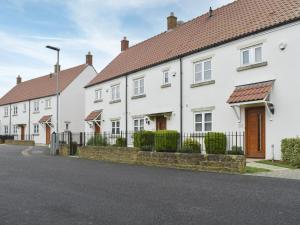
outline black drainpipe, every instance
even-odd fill
[[[126,74],[125,81],[125,129],[126,143],[127,148],[128,146],[128,142],[127,144],[128,140],[128,77]]]
[[[183,76],[182,63],[182,59],[180,56],[180,147],[182,148],[183,132],[183,86],[182,81],[183,83]]]
[[[12,120],[11,107],[11,103],[9,106],[10,117],[9,124],[9,135],[11,135],[11,130]]]
[[[30,140],[30,136],[31,132],[30,129],[31,115],[31,106],[30,108],[31,104],[31,102],[29,99],[28,113],[28,120],[29,118],[28,125],[28,137]]]

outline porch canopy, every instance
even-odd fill
[[[160,112],[158,113],[154,113],[146,114],[146,116],[148,116],[150,120],[152,120],[156,117],[162,116],[168,118],[168,119],[172,116],[172,112]]]
[[[89,123],[89,122],[93,122],[100,126],[101,122],[101,118],[100,117],[103,111],[104,110],[94,110],[96,111],[92,111],[85,119],[85,121]]]
[[[52,126],[52,122],[51,121],[52,115],[46,115],[42,117],[39,121],[40,124],[49,125],[47,126]]]
[[[274,112],[274,108],[272,103],[271,102],[270,95],[272,91],[275,80],[271,80],[267,81],[256,83],[249,84],[245,85],[237,86],[229,98],[227,102],[233,109],[240,123],[241,114],[240,116],[241,112],[240,108],[243,104],[245,106],[248,105],[257,105],[255,104],[265,105],[267,109],[269,114],[272,115]]]

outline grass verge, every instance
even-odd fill
[[[253,174],[254,173],[266,172],[270,172],[271,170],[260,168],[253,167],[247,166],[246,165],[245,173]]]
[[[258,161],[255,163],[258,163],[270,165],[280,167],[292,169],[297,169],[297,167],[291,165],[285,162],[281,161],[264,160],[263,160],[262,161]]]

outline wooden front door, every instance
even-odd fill
[[[49,145],[50,143],[50,138],[51,130],[49,126],[47,124],[46,126],[46,144]]]
[[[245,121],[246,127],[246,156],[252,158],[265,158],[265,107],[258,107],[254,108],[250,108],[246,109],[246,123]]]
[[[25,129],[24,125],[20,127],[21,129],[21,140],[23,141],[25,137]]]
[[[94,130],[95,134],[100,134],[101,133],[101,129],[99,125],[95,124],[95,129]]]
[[[163,116],[159,116],[161,117],[156,117],[156,130],[166,130],[167,128],[167,122],[165,117]]]

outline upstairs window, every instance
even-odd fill
[[[97,89],[99,90],[95,90],[95,101],[98,101],[102,99],[102,89]]]
[[[144,93],[144,78],[141,78],[134,80],[134,96],[143,95]]]
[[[10,108],[6,107],[4,109],[4,116],[7,117],[9,116],[9,109]]]
[[[194,128],[195,132],[207,132],[212,131],[212,113],[210,112],[203,112],[201,113],[195,113],[194,118],[194,123],[195,121]]]
[[[242,66],[245,66],[253,64],[261,63],[262,61],[262,46],[260,45],[258,46],[254,46],[249,48],[243,49],[241,51],[241,62]]]
[[[144,130],[144,125],[145,121],[144,118],[139,118],[141,119],[134,119],[134,132],[140,131]]]
[[[119,100],[120,98],[120,85],[114,85],[116,86],[112,86],[111,89],[112,97],[112,101]]]
[[[18,115],[18,106],[13,106],[13,114],[14,116]]]
[[[112,121],[112,133],[113,135],[118,134],[120,134],[120,121],[118,120],[114,121]]]
[[[51,108],[51,99],[46,99],[45,102],[45,108],[47,109]]]
[[[165,85],[170,84],[170,82],[169,71],[167,70],[165,71],[163,71],[163,84]]]
[[[208,60],[197,62],[194,64],[194,83],[199,83],[212,80],[212,72],[211,63],[211,59]]]
[[[34,104],[34,112],[39,112],[39,101],[35,101]]]

